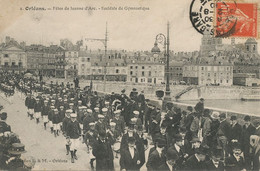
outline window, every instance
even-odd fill
[[[84,58],[83,57],[81,61],[84,62]]]
[[[119,69],[116,69],[116,73],[119,73]]]
[[[5,61],[4,66],[8,66],[9,65],[7,61],[6,63]]]
[[[12,66],[15,66],[15,62],[12,62]]]
[[[143,67],[142,65],[142,69],[145,69],[144,65]]]
[[[98,69],[98,73],[101,73],[101,69]]]
[[[227,83],[230,81],[226,80]]]
[[[208,77],[210,77],[210,73],[208,73]]]
[[[133,71],[130,71],[130,75],[133,75]]]
[[[152,78],[148,78],[148,83],[152,83]]]
[[[142,71],[142,76],[144,76],[144,71]]]
[[[215,78],[216,77],[216,73],[214,73]]]
[[[138,69],[138,66],[134,67],[137,69]]]
[[[8,58],[10,56],[8,54],[4,54],[4,57]]]
[[[151,76],[151,72],[150,70],[148,75]]]
[[[130,66],[130,69],[133,69],[133,66]]]
[[[222,83],[222,80],[220,80],[220,83]]]
[[[201,70],[204,70],[204,67],[201,67]]]
[[[87,58],[87,62],[90,62],[90,58]]]

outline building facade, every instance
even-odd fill
[[[17,73],[26,71],[27,67],[27,56],[25,50],[18,44],[14,42],[9,42],[5,44],[3,44],[0,48],[0,65],[3,71],[4,70],[10,72],[15,72]]]
[[[69,49],[66,49],[65,56],[66,65],[65,68],[65,76],[66,80],[68,78],[73,78],[77,76],[78,74],[78,70],[79,50],[80,49],[76,46],[73,47]]]
[[[183,70],[183,79],[187,84],[204,85],[214,85],[227,86],[231,86],[233,83],[233,68],[232,64],[228,63],[215,62],[215,63],[195,64],[189,64],[184,65]]]

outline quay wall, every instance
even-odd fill
[[[242,95],[245,94],[256,95],[260,95],[260,88],[254,87],[232,86],[194,86],[194,88],[180,96],[179,100],[183,101],[188,100],[197,100],[202,97],[205,99],[210,99],[214,100],[221,99],[236,100],[241,99]],[[139,93],[142,90],[144,90],[145,97],[151,99],[157,99],[155,92],[158,90],[165,90],[165,85],[143,84],[138,83],[116,82],[109,82],[107,81],[104,88],[104,81],[93,81],[93,90],[101,92],[105,92],[109,93],[113,92],[117,93],[121,93],[121,90],[124,89],[126,90],[126,94],[130,94],[131,90],[135,87]],[[186,85],[170,85],[171,95],[173,100],[175,100],[175,96],[180,92],[190,86]],[[68,82],[73,83],[73,80],[57,79],[48,79],[47,82],[53,81],[55,83],[57,80],[60,84],[62,82],[66,83]],[[80,87],[90,86],[90,80],[80,80]]]

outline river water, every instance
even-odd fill
[[[260,115],[260,101],[251,101],[233,100],[205,100],[204,104],[206,108],[207,107],[210,107],[224,109],[233,111],[241,113],[247,113],[251,114]],[[182,103],[191,104],[195,104],[199,101],[179,101]]]

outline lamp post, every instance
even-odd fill
[[[104,59],[101,60],[104,60],[104,75],[103,82],[104,80],[103,92],[107,91],[106,90],[106,76],[107,72],[106,71],[107,67],[106,69],[107,65],[107,49],[108,35],[107,26],[107,22],[106,25],[105,39],[100,39],[86,38],[85,40],[95,41],[99,41],[103,43],[105,48],[105,50]]]
[[[167,37],[163,34],[161,33],[156,36],[156,42],[157,42],[164,45],[164,55],[166,58],[166,66],[165,70],[166,82],[165,95],[163,101],[163,108],[165,109],[166,104],[170,102],[171,102],[171,96],[169,80],[169,43],[170,45],[169,40],[169,21],[167,24]]]

